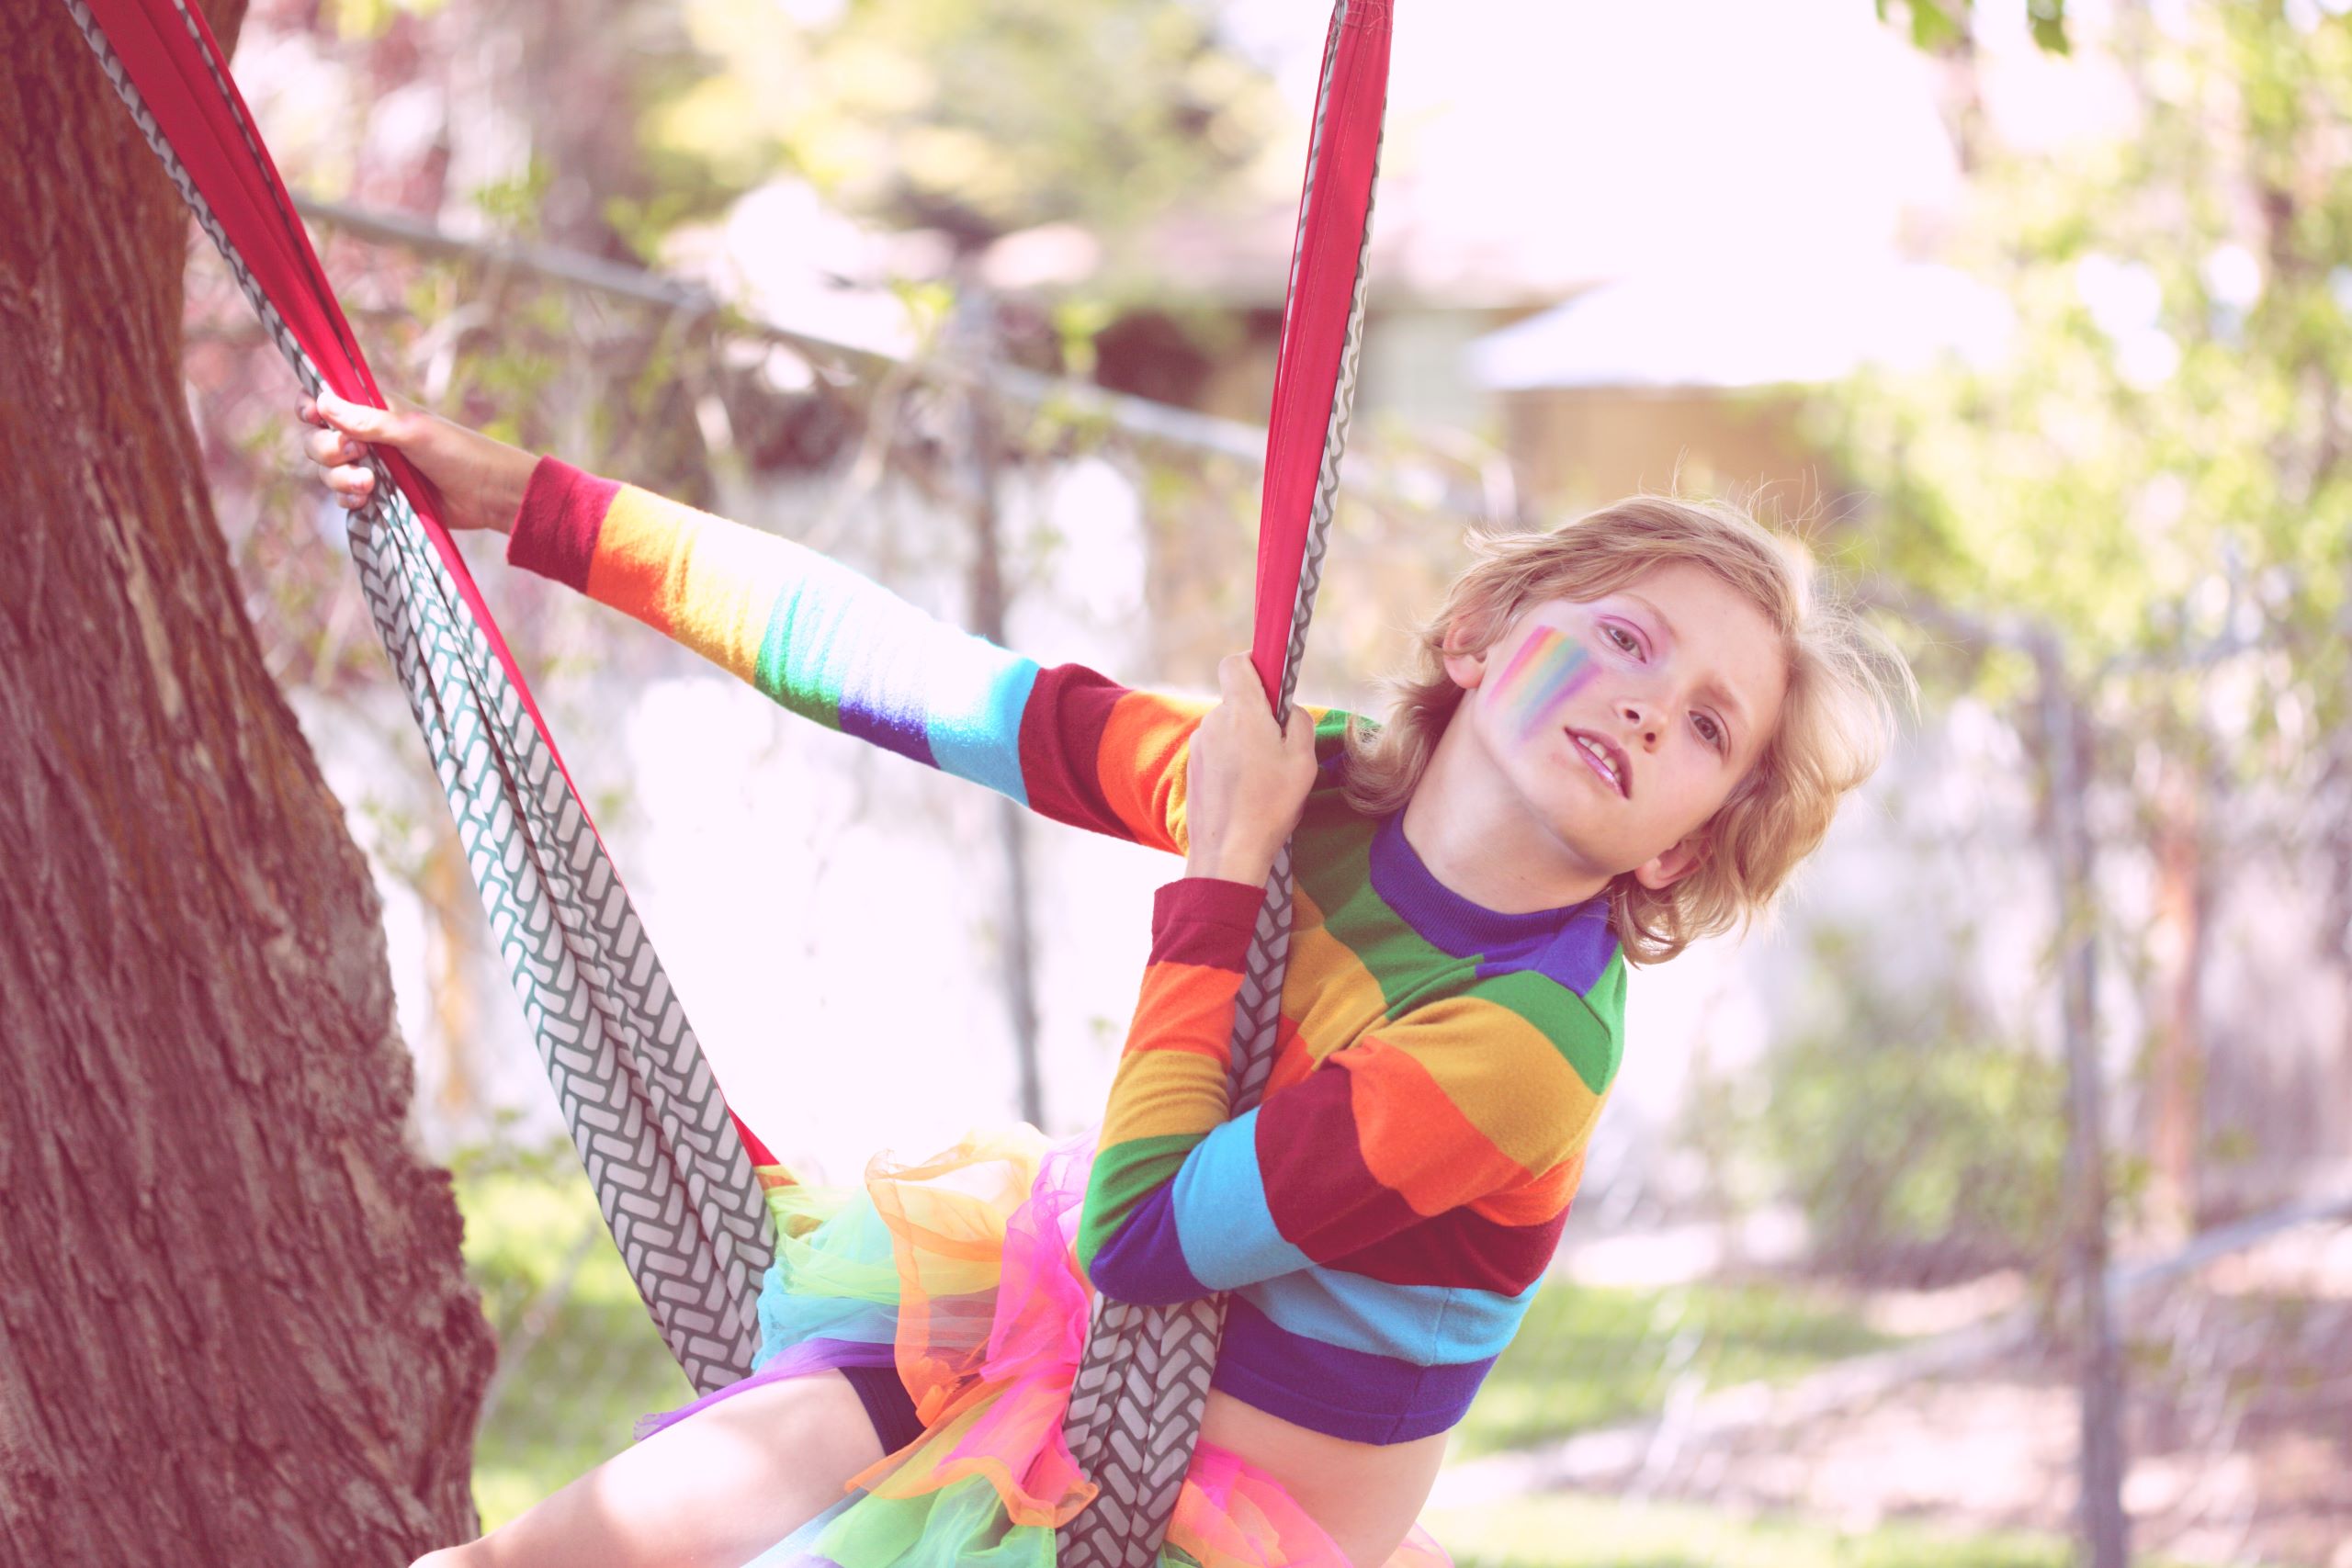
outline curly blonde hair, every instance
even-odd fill
[[[1821,592],[1804,546],[1770,532],[1740,507],[1728,503],[1639,494],[1547,531],[1473,535],[1474,563],[1453,581],[1436,615],[1419,629],[1412,667],[1387,683],[1396,700],[1385,723],[1350,722],[1343,786],[1351,806],[1372,816],[1398,811],[1418,784],[1463,693],[1443,669],[1447,649],[1476,654],[1495,645],[1527,604],[1558,597],[1585,603],[1630,586],[1658,567],[1685,560],[1704,567],[1757,604],[1777,634],[1787,660],[1787,686],[1777,728],[1753,765],[1709,822],[1701,863],[1665,890],[1653,891],[1624,873],[1610,887],[1611,925],[1629,962],[1646,964],[1670,959],[1695,940],[1745,924],[1765,912],[1796,865],[1822,841],[1842,796],[1873,773],[1892,741],[1897,700],[1915,705],[1917,688],[1903,658],[1846,604]]]

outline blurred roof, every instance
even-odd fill
[[[1588,284],[1713,256],[1890,249],[1958,198],[1961,171],[1937,107],[1935,67],[1862,0],[1449,0],[1398,7],[1382,180],[1374,217],[1373,273],[1383,295],[1478,309],[1551,302]],[[1230,300],[1280,299],[1328,7],[1230,2],[1220,12],[1227,35],[1274,72],[1296,119],[1269,144],[1252,182],[1258,199],[1240,215],[1176,212],[1135,246],[1131,265],[1159,270],[1172,287]]]
[[[1682,267],[1594,287],[1568,302],[1475,341],[1467,351],[1472,379],[1493,390],[1612,387],[1736,388],[1836,380],[1868,364],[1915,369],[1948,353],[1982,365],[2005,353],[2012,324],[2012,309],[2000,292],[1947,266],[1886,257],[1799,265],[1728,260],[1707,268]]]

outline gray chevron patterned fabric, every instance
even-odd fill
[[[607,1224],[662,1334],[696,1390],[707,1393],[748,1373],[757,1337],[756,1294],[775,1247],[772,1224],[747,1154],[694,1034],[601,842],[522,698],[407,500],[379,464],[374,501],[351,515],[348,539],[371,614],[432,756],[494,933]],[[63,0],[120,98],[310,393],[322,382],[159,128],[85,5]],[[233,112],[242,108],[209,51],[202,51],[215,86]],[[248,148],[261,163],[253,127],[235,113]],[[174,0],[192,37],[198,29],[184,0]],[[277,188],[281,220],[300,230]]]
[[[749,1159],[694,1035],[592,824],[414,512],[379,464],[374,502],[352,514],[348,537],[371,613],[434,761],[493,931],[607,1223],[670,1348],[700,1393],[744,1376],[756,1343],[756,1296],[775,1240]],[[1058,1561],[1077,1568],[1144,1568],[1155,1562],[1196,1439],[1225,1314],[1220,1296],[1162,1310],[1099,1299],[1065,1424],[1072,1451],[1102,1490],[1096,1503],[1061,1531]],[[1257,1103],[1270,1068],[1291,919],[1291,865],[1286,850],[1272,873],[1239,1002],[1234,1044],[1235,1111]],[[1277,713],[1287,716],[1317,587],[1360,362],[1368,268],[1361,249],[1340,373],[1329,420]],[[322,383],[153,120],[82,0],[62,0],[151,146],[310,392]],[[1331,49],[1309,151],[1321,143]],[[239,112],[238,127],[258,156],[254,130]],[[194,34],[186,0],[173,0]],[[1346,11],[1334,7],[1334,40]]]
[[[1195,1447],[1226,1315],[1226,1297],[1218,1296],[1169,1307],[1148,1307],[1097,1298],[1063,1431],[1074,1457],[1100,1489],[1097,1499],[1058,1531],[1057,1568],[1154,1568]],[[1247,959],[1232,1044],[1232,1113],[1241,1115],[1260,1102],[1273,1062],[1280,999],[1292,926],[1293,861],[1287,845],[1277,858]],[[1360,364],[1368,284],[1371,214],[1367,209],[1337,386],[1327,430],[1275,713],[1288,718],[1325,555]],[[1347,12],[1345,4],[1334,7],[1307,162],[1311,172],[1322,137],[1337,39]]]

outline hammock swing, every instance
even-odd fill
[[[370,611],[435,763],[486,911],[604,1217],[665,1342],[700,1394],[743,1378],[757,1348],[756,1299],[777,1243],[755,1166],[784,1180],[765,1145],[730,1111],[503,639],[438,514],[441,498],[397,450],[372,452],[379,485],[350,518],[348,539]],[[1361,350],[1368,238],[1388,67],[1391,0],[1336,0],[1327,39],[1284,307],[1267,445],[1255,586],[1252,660],[1278,718],[1287,717],[1319,575]],[[208,24],[187,0],[62,0],[150,145],[226,262],[306,390],[384,404]],[[1101,1494],[1061,1529],[1057,1562],[1080,1568],[1143,1568],[1154,1562],[1196,1440],[1226,1308],[1222,1295],[1165,1308],[1097,1299],[1065,1420],[1068,1445]],[[1230,1080],[1235,1115],[1257,1104],[1271,1067],[1291,921],[1290,859],[1285,849],[1270,879],[1237,1009]]]

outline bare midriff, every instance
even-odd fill
[[[1340,1438],[1284,1420],[1213,1388],[1204,1407],[1201,1437],[1261,1468],[1282,1483],[1300,1506],[1331,1536],[1352,1568],[1380,1568],[1409,1531],[1432,1486],[1445,1450],[1445,1432],[1397,1444],[1373,1444]]]

